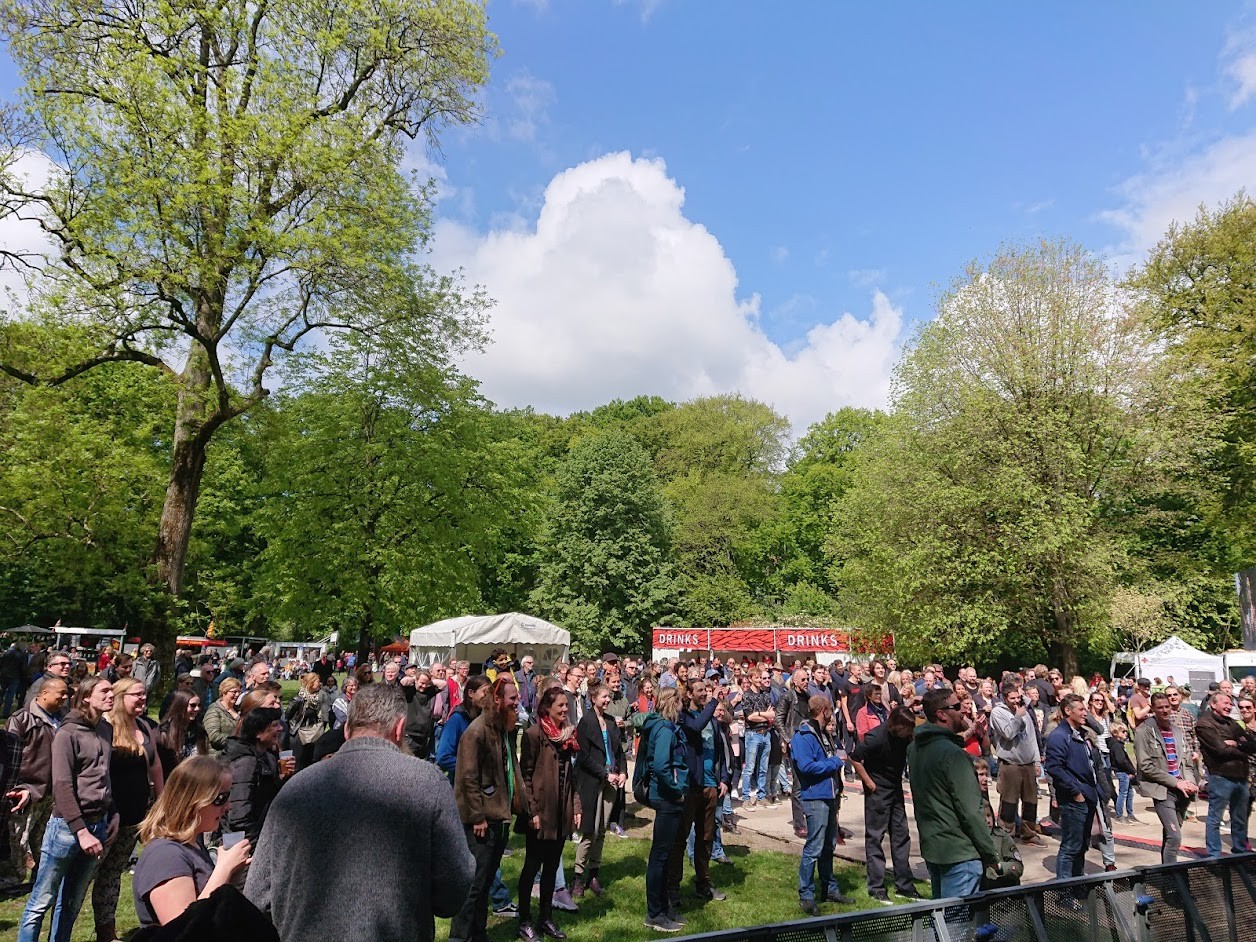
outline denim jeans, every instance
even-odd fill
[[[676,804],[665,804],[656,809],[651,847],[646,868],[646,891],[647,917],[652,918],[668,914],[667,886],[667,868],[674,841],[684,815],[683,806]]]
[[[2,711],[6,716],[12,712],[12,708],[20,685],[20,678],[13,678],[4,683],[0,696],[3,700]]]
[[[722,821],[724,812],[717,808],[717,818],[712,843],[710,859],[716,861],[727,858],[722,842]],[[695,837],[697,826],[696,824],[690,828],[687,840],[686,851],[688,859],[692,864],[694,856]]]
[[[1208,856],[1220,856],[1222,852],[1222,841],[1220,831],[1221,819],[1228,806],[1231,822],[1231,845],[1234,852],[1243,852],[1247,843],[1247,828],[1249,789],[1247,781],[1230,779],[1214,774],[1208,780],[1208,813],[1206,825],[1206,848]]]
[[[1129,773],[1116,772],[1118,790],[1115,809],[1115,815],[1131,817],[1134,815],[1134,798],[1135,790],[1132,786],[1132,777]]]
[[[818,864],[820,882],[826,894],[836,894],[840,889],[833,872],[833,857],[837,833],[837,799],[803,799],[802,804],[807,830],[807,838],[803,849],[799,870],[799,896],[801,901],[815,902],[815,871]]]
[[[931,881],[933,899],[969,896],[979,889],[983,869],[980,860],[975,859],[951,864],[937,864],[926,862]]]
[[[511,898],[510,891],[504,882],[500,866],[495,875],[494,880],[489,889],[489,898],[494,908],[503,908],[511,903]]]
[[[17,938],[18,942],[36,942],[40,939],[44,914],[54,906],[51,936],[52,942],[69,942],[75,921],[80,911],[89,885],[100,859],[83,853],[75,834],[61,817],[52,817],[44,833],[36,881],[22,915]],[[108,831],[108,820],[102,820],[88,827],[89,832],[103,843]]]
[[[1061,835],[1056,864],[1056,879],[1065,879],[1083,875],[1085,854],[1090,841],[1092,823],[1095,812],[1095,805],[1088,801],[1060,800],[1059,805]]]
[[[745,744],[746,760],[743,772],[742,793],[743,800],[748,800],[753,797],[763,800],[766,796],[767,772],[770,754],[770,735],[766,732],[746,731],[745,736]]]

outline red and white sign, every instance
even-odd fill
[[[818,652],[847,653],[852,650],[852,638],[849,634],[821,628],[738,628],[690,629],[654,628],[653,633],[653,648],[667,650],[750,652]],[[877,644],[867,647],[867,639],[860,639],[859,650],[892,650],[892,636],[888,636]]]
[[[776,629],[777,650],[789,652],[850,652],[849,636],[825,629]]]
[[[709,629],[684,629],[654,628],[653,633],[653,647],[665,649],[684,650],[708,650]]]

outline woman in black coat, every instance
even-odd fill
[[[586,889],[599,897],[603,892],[599,872],[606,831],[612,822],[617,795],[628,779],[623,740],[615,718],[605,712],[612,698],[610,688],[603,684],[595,684],[589,691],[590,708],[577,727],[578,752],[577,783],[583,813],[580,839],[575,856],[575,882],[572,892],[573,897],[580,898]]]

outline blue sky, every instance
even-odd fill
[[[770,400],[802,425],[841,404],[883,404],[889,367],[915,322],[930,317],[938,288],[1004,241],[1064,234],[1124,265],[1137,261],[1169,222],[1256,180],[1256,15],[1245,4],[727,3],[550,0],[490,4],[491,24],[501,43],[481,127],[447,135],[441,160],[444,189],[436,253],[439,262],[462,265],[497,298],[496,349],[468,364],[494,399],[564,411],[636,391],[678,396],[735,389]],[[696,287],[672,282],[640,290],[639,304],[668,307],[668,318],[633,333],[622,322],[654,315],[621,299],[642,287],[631,259],[652,227],[683,237],[687,223],[706,232],[733,271],[733,284],[707,270],[712,245],[691,247],[695,279],[723,312],[689,323]],[[630,182],[625,166],[593,168],[622,152],[654,164],[684,204],[662,223],[646,208],[634,226],[614,189],[667,188],[660,180]],[[572,240],[536,234],[542,207],[569,208],[583,206],[582,249],[600,211],[615,222],[598,259],[564,255]],[[591,196],[547,200],[546,187],[563,171],[588,173],[581,191],[606,190],[598,207]],[[727,338],[707,351],[700,335],[746,334],[743,345],[770,345],[739,361]],[[898,315],[898,328],[878,320],[878,298]],[[808,333],[843,321],[847,328],[816,340]],[[617,254],[635,274],[618,277]]]
[[[643,393],[675,399],[734,391],[770,402],[799,430],[841,405],[884,406],[894,364],[916,324],[932,316],[937,290],[1005,241],[1067,236],[1108,257],[1119,271],[1137,262],[1173,222],[1256,184],[1256,1],[1223,3],[759,2],[733,0],[491,0],[489,21],[503,48],[483,97],[484,121],[444,133],[440,153],[413,155],[439,186],[432,262],[440,269],[460,269],[494,299],[489,347],[462,362],[494,402],[561,413]],[[0,59],[0,93],[13,90],[12,66]]]

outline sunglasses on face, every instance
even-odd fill
[[[214,807],[220,807],[226,804],[230,797],[230,791],[223,791],[216,794],[211,803]]]

